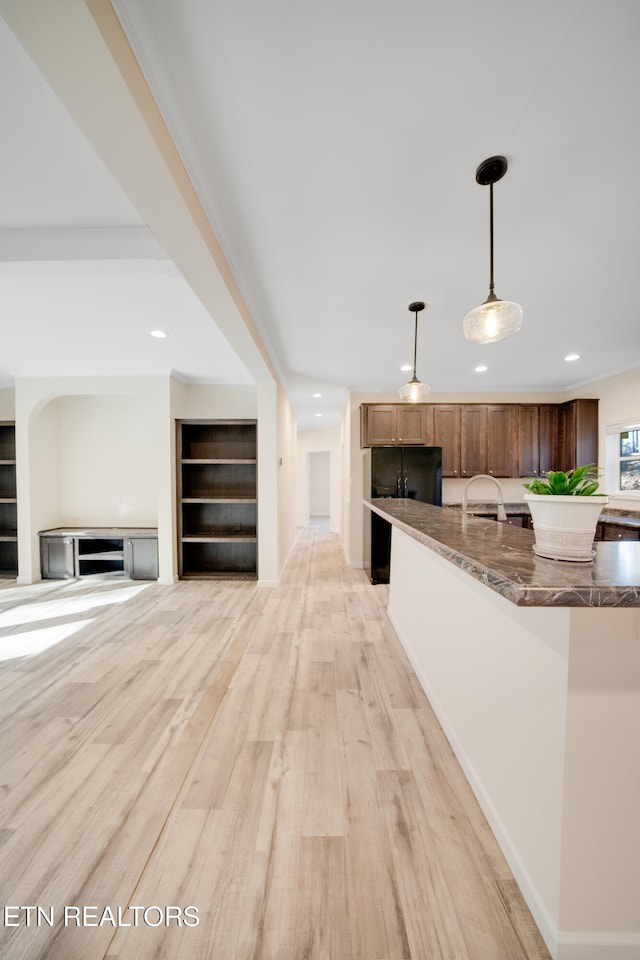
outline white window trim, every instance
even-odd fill
[[[640,491],[619,491],[620,480],[619,473],[619,434],[625,430],[640,430],[640,415],[623,421],[617,421],[605,425],[605,489],[609,496],[625,500],[640,500]]]

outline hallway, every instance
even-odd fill
[[[122,581],[43,582],[30,587],[0,586],[0,881],[2,904],[14,906],[0,929],[0,958],[7,960],[439,960],[546,960],[547,952],[505,862],[385,615],[386,587],[371,587],[362,572],[348,568],[340,540],[320,527],[300,534],[279,588],[271,589],[244,582],[183,581],[171,587]]]

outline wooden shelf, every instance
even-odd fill
[[[17,576],[17,515],[15,441],[15,426],[13,422],[0,422],[0,531],[0,578],[12,578]]]
[[[78,557],[79,562],[90,560],[103,560],[124,559],[124,550],[114,550],[112,551],[107,551],[83,554]]]
[[[258,461],[255,459],[235,459],[227,458],[223,459],[217,458],[188,458],[183,458],[181,462],[184,464],[234,464],[232,465],[242,464],[255,465]]]
[[[178,421],[177,449],[179,453],[178,465],[179,573],[181,578],[252,579],[257,576],[257,425],[255,421]]]
[[[216,536],[205,534],[198,535],[186,535],[182,537],[182,543],[189,543],[205,542],[218,543],[232,543],[236,542],[257,543],[257,536],[247,536],[230,534],[226,536]]]
[[[218,496],[214,497],[208,496],[201,496],[199,497],[189,497],[181,499],[183,504],[223,504],[227,503],[232,504],[246,504],[257,503],[256,497]]]

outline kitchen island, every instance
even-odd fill
[[[365,505],[393,526],[388,614],[497,838],[553,957],[562,960],[638,960],[640,953],[640,542],[598,542],[592,564],[548,560],[534,555],[532,531],[409,500],[365,500]]]

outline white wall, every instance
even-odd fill
[[[308,523],[309,454],[327,451],[330,456],[329,496],[330,504],[329,519],[331,531],[341,533],[342,475],[342,443],[340,426],[335,428],[303,431],[297,433],[297,476],[296,521],[298,527],[303,527]]]
[[[15,392],[13,387],[0,388],[0,421],[11,421],[15,420]]]
[[[602,468],[606,468],[607,472],[601,484],[605,491],[610,494],[612,487],[611,455],[616,453],[608,449],[607,440],[607,427],[622,422],[631,422],[640,423],[640,368],[584,386],[575,392],[576,397],[595,397],[599,399],[599,463]],[[609,507],[634,510],[640,510],[640,493],[632,495],[610,497]]]
[[[640,801],[640,754],[637,735],[640,730],[640,612],[639,608],[616,609],[577,609],[572,612],[563,822],[560,926],[565,932],[561,939],[569,946],[591,939],[594,943],[593,957],[640,957],[640,827],[637,819]],[[606,948],[607,932],[627,933],[628,952],[614,953]]]
[[[308,474],[308,510],[310,518],[319,517],[329,517],[330,509],[330,479],[331,457],[329,451],[315,451],[307,454]]]
[[[60,526],[62,522],[60,504],[59,407],[55,400],[44,406],[28,425],[19,417],[16,421],[16,454],[19,579],[28,582],[39,576],[39,544],[36,533],[40,530]],[[33,566],[33,576],[28,572]]]
[[[351,447],[352,400],[350,396],[343,412],[340,427],[340,441],[341,459],[340,482],[341,524],[340,528],[345,551],[349,555],[351,539],[351,508],[352,486],[351,477],[353,460]]]
[[[53,402],[58,414],[58,468],[59,472],[58,525],[81,526],[88,523],[98,526],[133,526],[156,527],[158,519],[158,448],[157,427],[148,398],[139,395],[85,396],[64,396]]]
[[[172,418],[177,419],[257,419],[257,391],[255,386],[237,385],[187,384],[172,378]]]
[[[278,563],[277,576],[279,579],[296,537],[296,515],[295,511],[297,479],[296,464],[296,448],[297,424],[294,411],[284,391],[278,387],[277,398],[277,435],[274,453],[276,461],[277,502],[278,518],[277,532],[278,542]]]

